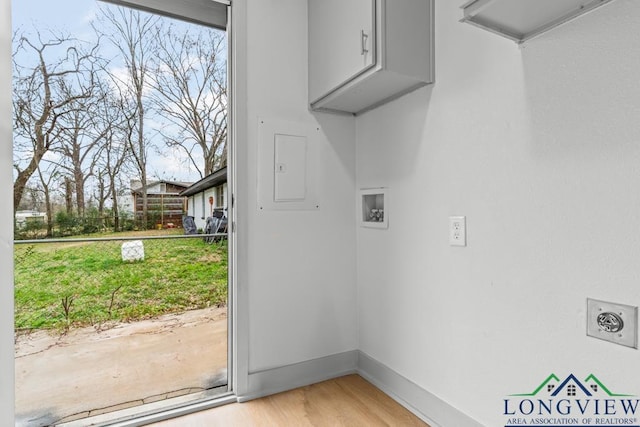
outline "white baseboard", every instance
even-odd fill
[[[350,374],[357,373],[377,387],[410,411],[433,427],[483,427],[482,425],[426,390],[361,351],[355,350],[276,368],[253,372],[248,375],[248,389],[246,393],[238,396],[238,402],[244,402],[261,397],[285,391]]]
[[[354,350],[281,367],[248,373],[248,392],[238,396],[238,401],[242,402],[308,385],[357,372],[358,351]]]
[[[482,425],[426,390],[359,350],[358,355],[358,374],[370,382],[410,411],[433,427],[483,427]]]

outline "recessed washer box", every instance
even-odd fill
[[[360,207],[359,222],[362,227],[376,228],[380,228],[384,229],[388,228],[388,202],[385,206],[387,199],[387,188],[369,188],[367,189],[361,189],[359,193],[359,203]]]
[[[638,307],[587,298],[587,335],[596,338],[633,348],[638,348],[638,338],[637,334],[638,316]]]

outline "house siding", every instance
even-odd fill
[[[212,215],[213,210],[223,209],[227,209],[227,185],[225,182],[223,185],[210,188],[188,197],[187,206],[187,214],[193,217],[197,228],[204,229],[207,217]],[[221,204],[217,195],[217,189],[222,187],[224,196],[223,199],[223,203]],[[212,206],[209,202],[209,197],[213,197],[214,203]]]
[[[173,226],[178,227],[182,227],[182,216],[186,213],[187,198],[178,194],[188,188],[188,184],[182,185],[162,181],[148,185],[147,190],[147,208],[149,221],[157,225],[164,227]],[[141,190],[133,188],[131,207],[137,221],[141,220],[143,216],[143,206],[144,200],[141,194]]]

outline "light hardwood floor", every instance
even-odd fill
[[[411,426],[429,427],[424,422],[358,375],[350,375],[244,403],[231,404],[175,419],[152,424],[156,427],[205,427],[214,426],[266,427],[293,426],[297,427],[322,426]]]

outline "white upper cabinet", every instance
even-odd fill
[[[312,98],[316,99],[340,86],[346,79],[354,77],[374,66],[375,24],[375,0],[319,0],[310,2],[310,9],[309,16],[318,24],[311,27],[310,40],[310,51],[314,53],[309,58],[311,67],[316,68],[323,71],[314,75],[314,79],[310,81],[310,91]]]
[[[419,87],[432,83],[434,74],[433,55],[433,0],[308,0],[309,10],[309,100],[312,110],[343,112],[355,114],[363,112],[396,98]]]

